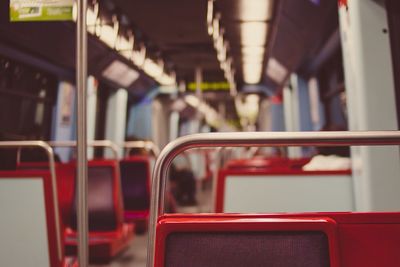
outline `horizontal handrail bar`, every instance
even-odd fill
[[[119,147],[113,142],[109,140],[91,140],[93,141],[88,141],[87,144],[90,147],[103,147],[110,148],[116,160],[117,158],[118,160],[118,153]],[[75,147],[77,146],[77,142],[75,141],[49,141],[48,144],[53,147]]]

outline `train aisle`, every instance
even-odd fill
[[[127,250],[126,250],[120,255],[116,257],[113,261],[108,264],[90,264],[89,267],[146,267],[146,261],[147,239],[147,234],[142,234],[140,235],[136,235],[132,243]]]

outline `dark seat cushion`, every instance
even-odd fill
[[[120,164],[121,178],[123,197],[124,204],[125,210],[134,210],[141,211],[149,209],[149,192],[148,188],[149,178],[149,166],[148,162],[142,161],[121,161]]]
[[[114,191],[113,170],[112,166],[90,166],[88,169],[88,202],[89,224],[89,231],[113,231],[117,229],[117,219],[115,207]],[[77,206],[77,190],[75,190],[75,196],[73,208],[71,225],[72,229],[76,230]]]
[[[198,232],[194,233],[182,232],[169,235],[166,242],[165,261],[165,267],[183,267],[187,266],[196,267],[244,267],[262,266],[275,267],[328,267],[330,264],[328,244],[328,238],[324,233],[320,232],[241,232],[237,233],[223,232]]]

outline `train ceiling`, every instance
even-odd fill
[[[133,1],[113,0],[115,10],[122,10],[153,44],[154,52],[163,55],[177,71],[178,77],[187,81],[193,81],[196,67],[200,65],[204,72],[203,78],[210,81],[224,80],[224,74],[217,59],[217,54],[213,46],[213,41],[207,33],[207,0],[166,0],[137,0]],[[264,66],[263,78],[261,82],[277,88],[282,83],[268,77],[265,72],[269,58],[273,58],[289,72],[300,69],[307,75],[310,71],[309,67],[318,56],[325,44],[335,32],[338,26],[337,11],[337,0],[255,0],[261,2],[272,2],[272,16],[267,20],[268,28]],[[243,83],[242,71],[241,42],[240,26],[243,21],[241,17],[241,3],[255,2],[247,0],[215,0],[214,5],[214,13],[221,13],[221,25],[225,30],[225,36],[230,45],[229,53],[233,58],[234,66],[237,71],[235,77],[239,84]],[[332,51],[325,51],[325,53],[332,53]]]
[[[163,58],[167,69],[176,71],[178,80],[193,81],[196,67],[200,66],[203,71],[203,79],[209,81],[220,81],[225,79],[212,38],[208,33],[207,22],[208,0],[202,0],[100,0],[100,5],[127,21],[134,29],[136,39],[146,44],[148,54],[155,58]],[[273,2],[271,17],[267,19],[268,32],[263,59],[263,69],[261,83],[275,89],[281,87],[290,71],[298,71],[304,75],[311,75],[321,63],[340,47],[338,31],[337,0],[250,0],[263,2]],[[73,75],[74,65],[74,42],[75,38],[74,25],[70,23],[25,23],[9,24],[8,19],[8,1],[3,1],[0,5],[0,42],[38,57]],[[233,66],[236,71],[235,77],[239,91],[243,85],[242,66],[242,51],[240,27],[242,21],[240,15],[240,3],[245,3],[249,0],[214,0],[214,14],[220,13],[220,25],[225,29],[224,37],[229,43],[229,55],[233,57]],[[99,65],[105,64],[114,58],[123,59],[95,38],[89,38],[89,66],[94,74]],[[144,75],[131,90],[135,94],[143,95],[154,83]],[[268,72],[268,65],[271,59],[283,78],[279,79],[269,77],[272,72]],[[0,49],[3,55],[5,50]]]

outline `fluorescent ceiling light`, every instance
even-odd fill
[[[207,20],[208,30],[208,34],[211,36],[213,33],[213,1],[215,0],[210,0],[208,1],[207,14]]]
[[[141,67],[143,65],[146,58],[146,48],[143,44],[140,49],[141,50],[137,50],[133,51],[132,56],[132,61],[136,66]]]
[[[219,38],[220,32],[220,27],[219,16],[220,18],[219,14],[217,14],[217,18],[216,16],[213,20],[212,28],[213,26],[213,33],[212,35],[214,40],[217,40],[218,36]]]
[[[274,58],[270,58],[267,65],[267,71],[266,69],[267,74],[271,79],[279,84],[282,84],[285,80],[286,79],[288,74],[288,70],[277,60]]]
[[[243,78],[246,84],[256,84],[260,82],[262,75],[262,63],[257,64],[249,63],[244,63],[243,66]]]
[[[191,106],[197,108],[200,103],[200,99],[193,95],[186,95],[185,98],[185,102],[189,104]]]
[[[139,77],[139,73],[131,68],[126,64],[120,61],[116,60],[114,60],[102,73],[103,77],[104,77],[120,85],[125,88],[127,88],[135,82]]]
[[[131,51],[133,50],[134,42],[134,38],[133,34],[129,34],[131,35],[127,38],[125,36],[121,35],[118,36],[116,42],[115,49],[118,51],[127,51],[125,50]]]
[[[242,47],[242,54],[246,56],[249,55],[251,55],[263,57],[265,52],[265,47],[261,46],[244,46],[246,47]]]
[[[261,64],[262,63],[264,59],[263,56],[244,55],[242,57],[242,62],[245,63],[257,63]]]
[[[239,6],[240,13],[239,14],[240,19],[244,21],[265,21],[271,18],[272,4],[271,0],[241,0]]]
[[[263,46],[266,44],[267,34],[267,24],[264,22],[244,22],[242,23],[241,24],[241,44],[244,46]]]
[[[106,24],[101,26],[101,29],[99,37],[101,41],[102,41],[111,48],[114,48],[116,43],[117,36],[117,32],[115,28],[109,25]]]
[[[157,80],[161,85],[168,86],[172,86],[172,85],[176,87],[176,75],[169,75],[165,73],[163,73]]]
[[[179,89],[175,86],[171,85],[161,85],[159,88],[159,92],[165,94],[173,94],[177,92],[178,90]],[[182,101],[184,105],[186,105],[185,102]]]
[[[142,67],[145,73],[154,78],[159,76],[162,75],[163,71],[163,64],[158,64],[152,60],[148,58],[146,58]]]
[[[90,8],[87,9],[87,31],[92,34],[95,34],[96,25],[98,14],[98,3],[97,5],[97,9],[96,6],[94,10],[93,10]]]

